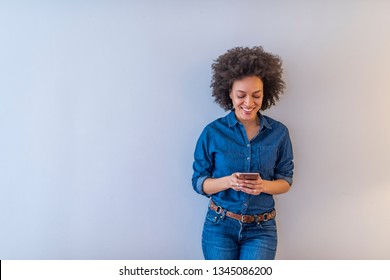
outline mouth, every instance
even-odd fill
[[[251,108],[247,108],[241,107],[242,111],[244,111],[245,114],[251,114],[255,109],[255,107]]]

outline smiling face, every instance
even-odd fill
[[[249,76],[234,82],[229,96],[231,98],[235,112],[236,117],[239,121],[243,123],[247,123],[253,121],[257,121],[257,113],[260,109],[262,104],[263,96],[263,83],[261,79],[255,76]]]

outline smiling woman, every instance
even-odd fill
[[[192,180],[195,191],[211,198],[208,212],[204,224],[202,239],[203,254],[206,259],[274,259],[276,254],[277,236],[273,195],[287,192],[292,184],[293,168],[293,155],[291,142],[287,128],[279,122],[261,114],[259,110],[265,110],[273,105],[284,88],[284,83],[281,77],[282,72],[281,61],[277,56],[264,52],[260,46],[253,48],[234,48],[218,58],[212,67],[214,72],[212,85],[214,100],[226,110],[232,110],[228,115],[209,124],[203,131],[196,145]],[[258,173],[253,179],[240,177],[241,173]]]

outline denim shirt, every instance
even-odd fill
[[[249,142],[244,126],[236,119],[234,110],[222,118],[218,119],[207,125],[201,134],[197,142],[194,154],[192,184],[195,191],[200,194],[210,197],[203,190],[203,182],[208,178],[218,178],[231,175],[236,172],[253,172],[260,173],[261,178],[265,180],[271,180],[282,179],[286,181],[291,185],[292,181],[294,164],[292,146],[287,127],[281,123],[271,118],[258,113],[260,120],[260,126],[259,133]],[[253,195],[229,189],[210,195],[215,203],[225,209],[240,214],[258,214],[271,211],[274,207],[275,203],[272,195],[264,193],[257,195]]]

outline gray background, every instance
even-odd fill
[[[264,113],[283,122],[289,127],[294,146],[296,167],[294,184],[290,192],[277,197],[279,240],[278,259],[390,259],[390,188],[390,129],[389,124],[390,2],[377,0],[309,1],[249,1],[228,0],[198,1],[15,1],[0,1],[0,259],[202,259],[200,240],[207,199],[196,194],[191,185],[193,152],[196,141],[205,124],[226,114],[212,100],[210,92],[211,63],[216,57],[232,47],[260,45],[283,58],[287,89],[277,106]]]

